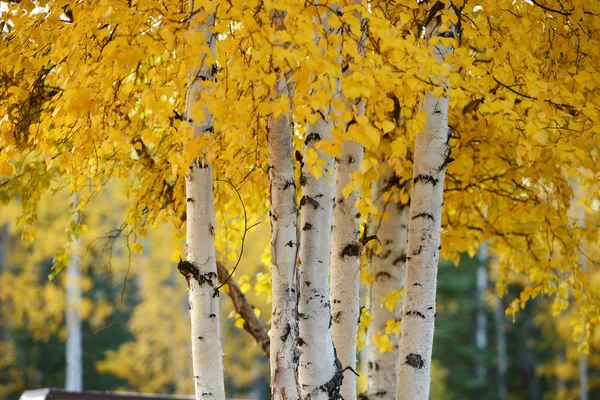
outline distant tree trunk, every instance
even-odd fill
[[[556,387],[555,385],[557,399],[561,399],[567,389],[567,383],[563,377],[557,375],[556,380]],[[565,363],[565,355],[564,348],[561,347],[558,351],[557,362],[560,366],[561,365]]]
[[[318,179],[310,172],[307,166],[303,165],[300,181],[303,186],[301,203],[302,227],[302,234],[299,253],[301,262],[300,273],[299,328],[298,346],[301,351],[299,369],[299,377],[302,397],[313,400],[322,399],[339,399],[342,376],[341,365],[335,354],[331,331],[332,318],[329,296],[329,271],[333,198],[332,177],[333,159],[328,155],[318,151],[319,158],[325,161],[322,176]],[[305,150],[316,150],[315,145],[322,140],[332,140],[332,127],[330,122],[322,116],[314,125],[306,124]]]
[[[3,223],[0,229],[0,278],[7,270],[7,252],[9,236],[8,223]],[[4,304],[0,304],[0,341],[7,342],[11,341],[11,334],[10,323],[8,320],[8,316],[2,314],[2,309],[7,308]]]
[[[386,163],[387,170],[375,184],[373,188],[373,196],[374,202],[380,211],[388,213],[388,220],[381,218],[373,219],[370,224],[371,229],[370,234],[376,234],[382,248],[379,254],[373,254],[371,258],[371,272],[376,280],[368,287],[367,303],[372,319],[367,331],[368,375],[368,386],[367,395],[369,399],[394,400],[396,395],[397,371],[399,348],[399,338],[393,334],[388,335],[392,345],[392,350],[382,353],[376,344],[374,338],[376,334],[384,335],[386,331],[386,325],[389,320],[402,321],[401,309],[403,305],[399,302],[391,312],[383,303],[387,295],[404,287],[406,259],[408,215],[408,205],[394,203],[393,199],[384,202],[384,194],[394,186],[397,179]]]
[[[477,348],[479,351],[476,367],[476,375],[481,383],[485,383],[487,377],[486,364],[484,358],[485,352],[488,344],[487,335],[487,305],[485,297],[488,286],[488,275],[489,251],[487,241],[479,247],[476,258],[478,262],[476,277],[476,287],[478,303],[477,308],[477,313],[475,339]]]
[[[83,389],[83,370],[82,347],[81,306],[82,295],[81,290],[81,271],[79,250],[81,245],[81,239],[79,237],[72,245],[72,251],[67,269],[66,292],[66,329],[67,333],[66,340],[66,373],[65,390],[80,391]],[[74,213],[73,219],[78,220],[78,213]],[[77,208],[77,199],[75,196],[74,204]]]
[[[285,114],[275,120],[271,115],[269,122],[270,131],[268,137],[269,158],[271,242],[272,306],[272,320],[270,334],[271,397],[276,400],[299,399],[296,370],[297,366],[296,347],[298,336],[297,307],[298,295],[296,265],[298,250],[298,211],[296,205],[293,146],[293,123],[290,114]],[[278,74],[275,85],[275,99],[285,96],[290,97],[287,80],[284,74]],[[274,12],[272,18],[277,28],[282,29],[283,13]]]
[[[494,307],[494,319],[496,334],[497,367],[497,381],[499,400],[507,400],[508,396],[508,389],[506,381],[506,376],[508,365],[507,343],[506,338],[506,332],[505,309],[502,299],[498,297]]]
[[[437,271],[439,258],[444,179],[446,167],[450,156],[450,130],[448,126],[448,97],[436,98],[432,93],[428,93],[423,103],[426,116],[426,129],[417,134],[414,158],[413,182],[410,211],[405,291],[403,299],[401,336],[398,366],[398,378],[396,398],[400,400],[428,399],[430,390],[430,375],[436,308]],[[430,9],[426,29],[426,38],[441,34],[447,35],[453,32],[440,33],[441,19],[439,13],[444,6],[440,1]],[[439,63],[453,50],[440,44],[435,47],[434,53]]]
[[[214,241],[214,208],[212,168],[201,155],[192,162],[186,178],[187,228],[187,260],[179,263],[179,270],[187,278],[189,293],[193,371],[193,375],[196,399],[225,399],[219,311],[219,292],[214,289],[218,286]],[[202,55],[198,61],[198,67],[191,71],[186,103],[186,119],[191,121],[197,136],[213,131],[213,117],[207,109],[204,110],[205,117],[203,121],[193,121],[192,109],[200,93],[206,90],[204,81],[214,81],[214,66],[204,61],[206,57]],[[208,29],[214,25],[214,1],[203,2],[205,14],[196,16],[202,20],[194,19],[190,29],[203,33],[207,44],[214,56],[216,41],[214,34]],[[190,0],[190,10],[196,10],[200,5],[194,5],[194,0]]]

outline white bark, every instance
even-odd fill
[[[368,370],[368,389],[367,394],[369,399],[394,400],[396,395],[398,353],[399,349],[399,338],[392,334],[388,336],[392,344],[392,350],[383,354],[373,340],[376,333],[385,334],[386,323],[390,320],[402,321],[401,302],[391,311],[382,304],[388,294],[404,287],[407,242],[408,206],[394,203],[391,198],[386,204],[383,199],[385,193],[390,189],[395,178],[387,166],[388,172],[380,178],[373,188],[373,197],[377,206],[380,211],[385,211],[390,217],[386,220],[375,219],[371,222],[370,227],[379,227],[375,233],[382,247],[381,253],[373,255],[371,262],[372,270],[375,280],[369,287],[367,304],[372,316],[372,320],[367,332]]]
[[[448,97],[437,98],[431,93],[427,93],[423,103],[423,109],[426,114],[426,129],[417,134],[415,148],[409,225],[405,291],[403,299],[402,318],[402,327],[398,365],[398,378],[396,398],[400,400],[413,400],[428,399],[430,390],[430,375],[436,307],[437,272],[439,258],[443,195],[443,190],[446,166],[450,156],[450,130],[448,126]],[[440,34],[441,17],[436,3],[430,11],[426,33],[427,38]],[[440,44],[434,48],[434,55],[439,63],[453,50]]]
[[[298,249],[297,224],[298,212],[296,206],[293,148],[293,126],[290,115],[284,115],[276,120],[270,119],[270,130],[268,139],[269,153],[269,175],[271,187],[270,195],[271,205],[271,231],[272,319],[270,337],[271,394],[273,399],[299,399],[296,373],[297,361],[294,357],[298,335],[297,312],[296,262]],[[284,76],[279,76],[276,82],[276,96],[288,95],[287,82]]]
[[[299,377],[301,388],[301,398],[309,400],[339,398],[339,393],[342,375],[341,366],[335,355],[331,331],[332,318],[329,296],[329,270],[333,197],[332,176],[333,159],[325,153],[319,152],[319,157],[325,161],[321,178],[317,180],[303,164],[301,182],[303,189],[301,204],[302,220],[302,234],[299,254],[301,262],[300,272],[299,329],[298,346],[300,350]],[[315,149],[315,145],[321,140],[332,140],[332,127],[330,122],[321,117],[314,125],[306,124],[305,149]]]
[[[476,366],[476,376],[481,382],[485,382],[487,373],[483,355],[488,345],[487,334],[487,315],[486,310],[487,308],[485,296],[488,285],[488,265],[489,259],[488,254],[489,252],[488,243],[486,242],[479,247],[476,257],[479,263],[476,272],[476,287],[478,302],[475,337],[476,346],[479,351],[479,357]]]
[[[66,288],[66,329],[67,333],[66,342],[66,371],[65,390],[80,391],[83,389],[83,369],[82,346],[81,305],[82,298],[81,287],[80,257],[78,253],[82,241],[79,237],[72,245],[72,253],[67,267]],[[77,207],[77,197],[74,202]],[[76,219],[77,213],[72,216]]]
[[[332,220],[331,265],[331,283],[332,317],[333,321],[332,334],[337,356],[341,363],[343,368],[347,368],[342,385],[342,397],[346,399],[353,399],[357,398],[356,387],[356,378],[358,319],[360,314],[359,295],[360,281],[360,257],[362,250],[362,246],[359,242],[360,228],[360,216],[355,206],[356,201],[360,198],[360,189],[353,191],[345,198],[343,193],[346,186],[351,183],[353,174],[358,171],[363,158],[364,148],[355,142],[342,142],[340,157],[335,160],[334,175],[334,200]],[[364,100],[359,100],[356,111],[359,116],[364,115]],[[348,62],[342,69],[344,77],[353,74]],[[364,55],[364,32],[358,46],[359,54]],[[346,109],[352,110],[352,103],[350,99],[344,98]],[[362,18],[359,12],[355,12],[354,16],[361,22]],[[341,83],[338,79],[338,93],[341,98]]]
[[[505,312],[502,299],[497,297],[494,309],[494,318],[496,333],[497,368],[497,381],[499,400],[506,400],[508,397],[508,389],[506,381],[506,376],[508,365],[508,360],[507,349]]]
[[[363,157],[363,147],[353,142],[343,142],[340,157],[335,160],[334,179],[334,202],[332,220],[331,259],[331,268],[332,334],[337,356],[344,368],[348,367],[355,371],[357,359],[357,341],[359,310],[359,290],[360,256],[362,246],[359,242],[360,217],[355,206],[356,201],[360,196],[360,190],[352,191],[346,199],[343,194],[343,190],[352,180],[352,174],[358,169]],[[346,399],[356,399],[356,377],[352,371],[348,370],[344,377],[342,389],[342,396]]]
[[[215,289],[218,285],[214,242],[214,205],[212,175],[212,167],[200,157],[193,161],[186,177],[187,219],[187,262],[180,262],[179,269],[188,281],[191,324],[191,332],[193,375],[196,399],[225,399],[224,380],[220,331],[219,304],[219,296]],[[213,132],[213,118],[208,109],[204,110],[205,116],[204,121],[192,121],[191,108],[201,92],[205,91],[204,81],[214,80],[214,67],[205,61],[205,56],[201,55],[196,69],[191,71],[186,104],[186,117],[193,123],[195,135]],[[189,28],[203,33],[210,50],[214,56],[216,39],[209,29],[214,23],[214,15],[204,15],[201,23],[196,23]],[[190,10],[196,10],[199,5],[190,0]]]

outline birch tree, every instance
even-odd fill
[[[302,233],[299,254],[301,263],[300,272],[300,296],[298,308],[299,328],[298,346],[300,350],[299,377],[301,388],[301,397],[309,399],[332,399],[339,398],[342,375],[342,367],[335,353],[331,331],[332,320],[329,293],[329,273],[332,211],[333,207],[333,188],[331,184],[333,164],[332,157],[316,149],[317,144],[325,140],[331,140],[332,124],[323,114],[314,124],[307,124],[305,140],[305,159],[310,153],[315,154],[324,161],[321,176],[315,176],[304,162],[300,180],[302,185],[301,212],[302,220],[301,225]]]
[[[66,342],[66,371],[65,390],[80,391],[83,389],[83,361],[81,303],[82,304],[80,255],[78,253],[80,250],[81,241],[78,237],[72,244],[72,252],[67,269],[66,292],[66,329],[67,333]],[[76,221],[79,217],[79,212],[75,212],[71,218]],[[77,209],[77,197],[74,196],[74,205]]]
[[[191,335],[194,383],[196,399],[224,399],[225,395],[220,328],[218,283],[214,239],[214,209],[212,167],[201,155],[191,163],[186,179],[187,231],[187,260],[179,263],[179,270],[186,278],[188,283],[191,326]],[[214,24],[215,2],[210,1],[195,5],[194,0],[190,0],[190,9],[194,10],[200,6],[202,10],[193,21],[190,29],[198,33],[211,53],[202,53],[196,68],[191,71],[186,104],[186,116],[192,123],[196,137],[213,131],[213,118],[207,107],[199,108],[199,96],[208,89],[205,83],[214,81],[216,39],[210,29]]]
[[[415,148],[412,187],[408,231],[408,245],[405,288],[403,299],[401,336],[398,363],[398,377],[396,398],[404,400],[429,398],[430,374],[436,306],[437,271],[441,244],[440,237],[445,170],[450,157],[449,143],[451,135],[448,123],[448,97],[437,98],[431,91],[423,100],[423,110],[426,114],[426,129],[417,134]],[[442,18],[439,13],[445,6],[441,3],[437,3],[429,11],[425,25],[425,39],[449,34],[453,36],[452,32],[440,32]],[[434,46],[434,54],[438,62],[442,62],[453,49],[440,43]]]
[[[488,285],[487,279],[488,275],[489,251],[487,243],[483,243],[479,248],[476,256],[478,263],[476,274],[476,291],[478,301],[475,334],[475,340],[477,348],[480,352],[476,368],[476,373],[477,377],[481,382],[485,382],[487,373],[485,363],[481,356],[486,349],[488,341],[487,338],[487,318],[486,311],[487,305],[485,297]]]
[[[343,141],[341,145],[341,154],[335,160],[333,179],[334,191],[334,199],[332,219],[331,264],[331,289],[332,334],[337,356],[346,371],[342,386],[342,397],[346,399],[356,399],[356,375],[358,321],[360,314],[359,302],[360,298],[360,258],[362,251],[362,244],[359,240],[360,232],[360,214],[355,206],[360,197],[360,188],[356,187],[348,193],[348,189],[359,172],[359,166],[363,159],[364,148],[360,144],[353,141]],[[339,93],[347,110],[353,113],[355,107],[357,117],[364,117],[365,99],[356,100],[345,98]],[[365,48],[361,17],[359,12],[352,13],[357,21],[361,21],[361,36],[358,42],[358,56],[364,57]],[[343,75],[348,76],[354,72],[350,67],[350,60],[347,60],[342,67]],[[351,29],[345,29],[341,33],[351,35]],[[353,122],[351,120],[346,127],[346,131]],[[342,91],[338,80],[338,92]]]
[[[407,241],[408,211],[408,205],[395,203],[390,193],[393,188],[399,185],[398,179],[388,165],[384,164],[385,171],[373,187],[373,194],[374,202],[380,211],[379,216],[371,221],[370,225],[381,246],[379,253],[372,254],[371,261],[371,274],[374,280],[368,287],[367,298],[367,303],[372,319],[367,331],[368,385],[367,398],[386,399],[394,399],[396,395],[397,369],[399,345],[399,338],[396,332],[390,331],[389,327],[400,323],[402,319],[401,310],[402,305],[397,300],[404,285]]]
[[[299,399],[296,370],[297,366],[296,347],[298,336],[297,309],[298,289],[296,284],[298,276],[296,266],[298,251],[298,211],[296,207],[296,199],[293,149],[293,125],[290,113],[285,113],[278,117],[271,116],[268,140],[269,156],[271,243],[272,307],[272,319],[270,337],[271,395],[273,399]],[[291,98],[287,79],[283,73],[277,77],[274,89],[274,98]],[[273,15],[274,23],[278,29],[283,29],[283,13],[274,10]]]

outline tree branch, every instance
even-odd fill
[[[231,300],[235,309],[244,321],[244,328],[256,341],[262,350],[264,355],[269,359],[270,351],[270,340],[265,326],[261,320],[254,314],[254,307],[250,304],[238,285],[235,279],[231,276],[226,268],[221,263],[217,261],[217,270],[219,282],[223,285],[226,283],[228,287],[227,293]]]

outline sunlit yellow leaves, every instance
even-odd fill
[[[393,347],[391,340],[390,340],[388,335],[384,334],[382,334],[379,332],[375,332],[373,339],[374,344],[379,348],[380,353],[385,353],[391,351],[392,351]]]
[[[389,320],[386,322],[385,331],[386,335],[394,334],[398,336],[401,334],[401,321],[395,320]]]
[[[401,299],[404,291],[404,289],[397,289],[385,295],[385,296],[382,301],[382,305],[384,305],[389,311],[393,311],[396,306]]]

